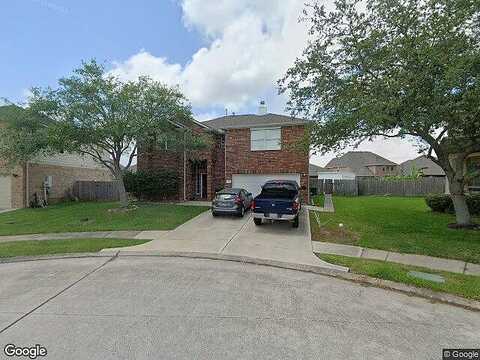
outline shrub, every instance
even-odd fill
[[[435,212],[443,212],[454,213],[454,207],[453,202],[450,195],[444,194],[436,194],[432,195],[428,195],[426,198],[426,202],[429,207]],[[466,197],[466,201],[471,215],[480,215],[480,195],[476,194],[467,194]]]
[[[480,194],[474,194],[470,195],[467,195],[467,197],[466,199],[469,210],[472,215],[480,215]]]
[[[428,206],[435,212],[447,212],[449,208],[453,207],[453,203],[451,198],[449,195],[445,194],[431,194],[433,195],[428,195],[425,200],[426,200],[427,206]]]
[[[152,200],[161,200],[169,198],[176,194],[178,190],[178,175],[173,171],[164,170],[166,171],[139,171],[135,173],[129,172],[125,174],[124,178],[126,191],[132,193],[138,198]]]

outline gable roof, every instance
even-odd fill
[[[264,115],[257,115],[253,114],[243,115],[234,115],[224,116],[214,119],[201,122],[204,124],[215,129],[225,129],[246,128],[270,126],[288,126],[303,125],[309,122],[306,120],[289,116],[268,113]]]
[[[319,172],[320,172],[324,169],[323,168],[314,164],[310,163],[309,164],[309,176],[317,176]]]
[[[406,161],[401,164],[401,170],[403,175],[410,175],[413,170],[418,170],[422,171],[423,175],[428,176],[445,176],[445,173],[441,167],[433,161],[426,156],[422,155],[416,158]]]
[[[347,168],[358,176],[375,176],[368,168],[368,166],[395,166],[399,165],[379,155],[372,152],[364,151],[350,151],[345,154],[339,157],[332,159],[326,166],[326,168]]]

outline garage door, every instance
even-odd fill
[[[251,175],[241,174],[237,174],[232,176],[232,188],[243,188],[250,192],[255,196],[261,192],[261,188],[263,184],[267,181],[272,180],[292,180],[296,181],[300,186],[300,174],[261,174]]]
[[[12,208],[11,207],[11,177],[9,176],[0,176],[0,209]]]

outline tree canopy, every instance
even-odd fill
[[[470,219],[463,195],[465,183],[464,163],[468,155],[480,151],[480,3],[476,0],[336,0],[334,11],[327,12],[324,7],[316,2],[307,6],[303,18],[311,23],[310,42],[302,55],[279,82],[281,92],[288,92],[290,96],[288,107],[295,114],[301,114],[314,120],[310,135],[311,144],[321,152],[338,151],[344,148],[378,136],[416,139],[418,148],[441,166],[447,174],[456,210],[458,223],[468,224]]]
[[[34,88],[26,109],[22,110],[21,116],[16,115],[12,125],[5,128],[3,138],[9,136],[11,140],[4,140],[0,145],[0,152],[10,163],[24,161],[42,152],[64,152],[84,154],[92,157],[108,169],[120,185],[120,197],[123,205],[127,204],[123,178],[124,171],[129,168],[137,155],[138,146],[164,145],[167,141],[170,149],[190,150],[204,146],[206,141],[200,136],[190,131],[189,123],[192,119],[190,106],[179,89],[169,87],[145,77],[132,81],[123,82],[107,72],[103,66],[94,61],[83,63],[71,76],[60,79],[58,88]],[[25,130],[29,136],[24,136]]]

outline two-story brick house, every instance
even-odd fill
[[[303,140],[306,120],[271,113],[260,115],[230,115],[203,122],[193,122],[191,127],[196,131],[210,135],[212,142],[208,149],[188,154],[159,149],[139,152],[138,170],[155,169],[169,169],[177,172],[179,179],[179,190],[175,200],[211,200],[217,190],[227,187],[244,188],[256,195],[265,181],[275,179],[296,180],[302,188],[302,197],[304,202],[308,201],[309,157],[308,151],[302,151],[297,144]]]

